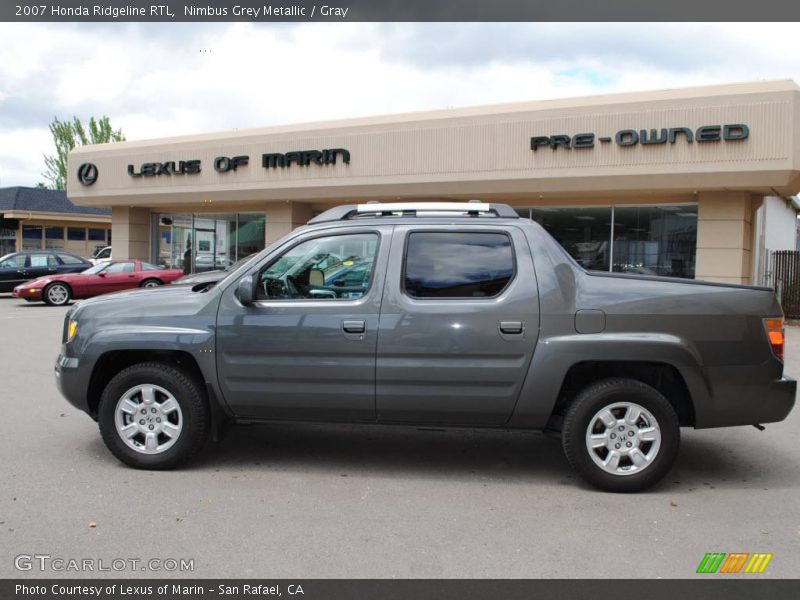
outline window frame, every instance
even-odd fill
[[[262,273],[276,263],[289,252],[300,245],[317,239],[361,235],[374,235],[377,239],[373,260],[373,270],[369,285],[364,291],[362,296],[358,298],[330,298],[326,297],[312,298],[300,298],[278,299],[272,298],[256,299],[253,304],[260,305],[269,305],[273,303],[311,303],[316,304],[320,302],[327,304],[331,302],[344,303],[361,303],[369,297],[374,287],[375,275],[378,258],[383,240],[383,234],[378,230],[371,230],[324,232],[295,240],[295,243],[280,249],[276,255],[265,264],[245,275],[251,277],[256,274],[260,277]]]
[[[444,301],[483,301],[496,299],[506,293],[518,276],[517,255],[516,250],[511,232],[503,229],[408,229],[405,234],[400,280],[400,288],[402,295],[411,300],[424,302],[429,301],[439,302]],[[512,258],[512,275],[504,287],[495,295],[482,297],[466,296],[426,297],[416,297],[409,294],[406,288],[408,254],[411,237],[414,233],[428,233],[435,234],[439,233],[452,234],[489,234],[504,235],[510,243]]]

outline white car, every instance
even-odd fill
[[[106,246],[96,251],[93,256],[89,260],[93,266],[101,263],[110,262],[112,259],[112,246]]]

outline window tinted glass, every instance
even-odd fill
[[[54,267],[58,266],[58,262],[55,255],[49,254],[31,254],[29,266],[32,268],[43,267]]]
[[[80,264],[84,262],[79,258],[71,255],[65,254],[60,254],[58,255],[63,264],[71,265]]]
[[[105,241],[106,235],[106,230],[104,229],[92,228],[88,228],[88,234],[89,240],[94,241]]]
[[[289,250],[260,273],[258,299],[266,300],[317,299],[356,299],[362,297],[370,286],[374,260],[379,238],[375,233],[331,236],[306,241]]]
[[[149,263],[143,263],[145,262],[141,263],[141,269],[144,271],[156,270],[160,270],[161,269],[157,266]]]
[[[408,240],[405,269],[405,292],[413,298],[484,298],[498,295],[512,279],[514,272],[514,261],[510,239],[507,235],[500,233],[473,233],[469,232],[441,233],[411,233]]]
[[[134,272],[135,268],[134,263],[130,262],[111,263],[104,272],[109,274],[120,273],[130,273]]]
[[[73,241],[86,241],[86,229],[84,228],[68,227],[67,234],[68,240]]]
[[[22,254],[17,254],[3,259],[0,263],[0,268],[7,269],[16,269],[21,268],[25,266],[26,255]]]

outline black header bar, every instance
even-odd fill
[[[0,4],[0,21],[15,22],[243,22],[273,23],[278,22],[353,21],[482,22],[517,21],[540,22],[741,22],[800,21],[800,2],[793,0],[644,0],[334,0],[329,4],[299,0],[283,3],[271,3],[266,0],[3,0]],[[581,43],[579,39],[564,40],[565,44]],[[647,27],[646,23],[638,23],[635,27]]]

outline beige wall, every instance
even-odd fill
[[[459,198],[560,193],[592,194],[631,191],[675,192],[734,189],[770,193],[770,187],[783,194],[796,193],[800,187],[800,88],[792,81],[761,82],[533,102],[234,131],[166,139],[81,146],[69,153],[68,196],[78,204],[104,206],[156,206],[173,203],[200,204],[251,201],[341,201],[349,199],[448,196]],[[643,130],[729,124],[746,123],[751,136],[744,141],[685,142],[626,147],[598,141],[623,129]],[[348,165],[339,158],[337,164],[263,168],[261,154],[346,147],[352,155]],[[531,136],[584,133],[592,132],[598,137],[592,149],[531,149]],[[142,163],[190,160],[201,160],[201,173],[130,177],[128,165],[138,172]],[[249,163],[224,174],[213,169],[215,157],[249,155]],[[86,187],[77,181],[77,167],[87,161],[98,166],[99,179]]]
[[[311,205],[295,202],[271,203],[266,209],[265,243],[269,244],[279,239],[294,229],[307,223],[312,217],[312,212]]]
[[[113,207],[114,257],[149,257],[150,211],[194,213],[211,210],[218,212],[265,211],[267,244],[310,219],[313,210],[367,200],[480,199],[522,206],[545,206],[698,203],[697,278],[738,283],[750,282],[753,240],[753,212],[764,195],[788,195],[800,192],[800,87],[786,80],[735,84],[469,108],[214,133],[175,138],[78,147],[69,155],[68,196],[77,204]],[[619,131],[732,124],[747,123],[751,134],[745,141],[685,142],[626,147],[598,141]],[[346,147],[351,153],[350,163],[263,168],[261,154]],[[130,177],[128,164],[138,171],[142,163],[188,160],[199,159],[203,167],[199,174]],[[531,149],[531,136],[594,132],[595,147],[587,149]],[[249,155],[249,164],[221,174],[212,167],[215,156]],[[96,164],[100,175],[95,185],[83,186],[76,179],[77,167],[85,161]]]
[[[145,260],[149,260],[150,250],[151,211],[150,208],[117,206],[112,208],[112,221],[113,259],[120,259],[132,258]]]
[[[754,199],[750,194],[742,192],[704,192],[699,194],[696,266],[696,278],[738,284],[751,282],[752,268],[751,258],[754,232],[752,224],[754,212],[760,202],[760,197]]]

